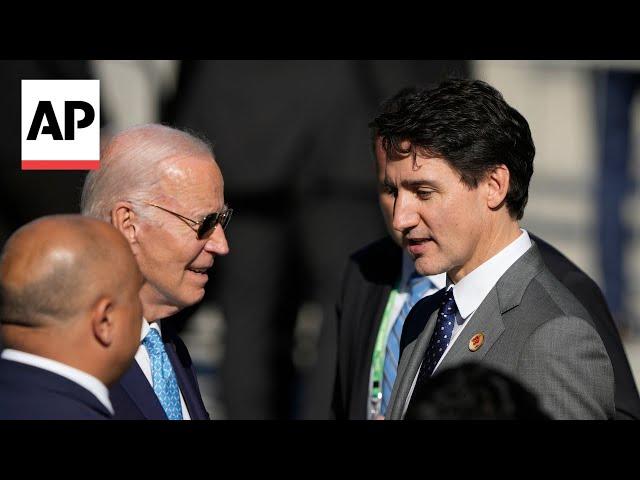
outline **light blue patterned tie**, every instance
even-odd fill
[[[426,293],[433,285],[429,278],[420,275],[415,270],[410,277],[408,283],[408,296],[390,331],[387,342],[385,353],[382,388],[381,415],[385,415],[391,395],[394,382],[396,378],[399,359],[400,347],[400,341],[404,323],[412,307],[420,300],[424,297]]]
[[[153,389],[161,404],[169,420],[183,420],[182,411],[178,384],[171,364],[158,330],[151,328],[142,342],[146,348],[150,356],[153,385]]]

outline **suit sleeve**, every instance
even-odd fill
[[[347,415],[343,389],[342,388],[343,381],[342,374],[346,360],[345,356],[349,353],[345,351],[345,338],[344,325],[342,321],[344,298],[352,268],[352,264],[350,260],[343,272],[340,292],[336,302],[333,314],[329,319],[334,332],[335,361],[334,366],[334,377],[332,398],[329,413],[330,419],[335,420],[347,419]]]
[[[601,339],[593,327],[584,320],[577,317],[561,317],[545,323],[536,329],[527,340],[518,363],[518,370],[520,377],[538,395],[543,409],[555,419],[612,419],[615,413],[614,394],[614,378],[611,363]]]

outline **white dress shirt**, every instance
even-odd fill
[[[462,278],[457,284],[453,284],[447,276],[447,286],[453,289],[453,294],[458,310],[454,327],[449,344],[433,371],[432,375],[434,374],[467,324],[473,314],[506,271],[523,255],[527,252],[532,245],[529,235],[525,230],[521,229],[521,235],[515,240],[495,255]],[[404,409],[405,413],[416,384],[418,375],[416,374]]]
[[[135,359],[152,387],[153,385],[150,358],[148,351],[142,342],[151,328],[156,329],[161,334],[161,329],[159,321],[150,324],[143,318],[141,334],[141,343],[135,355]],[[183,420],[190,420],[190,416],[183,397],[181,390],[179,389],[180,398]]]
[[[47,358],[29,353],[11,349],[6,349],[1,352],[0,358],[28,365],[48,371],[61,376],[77,384],[85,389],[98,399],[113,416],[114,411],[110,401],[108,389],[102,382],[95,377],[85,372],[60,362]]]

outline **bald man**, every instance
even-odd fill
[[[0,261],[0,330],[5,348],[0,358],[0,419],[110,419],[114,413],[107,389],[130,367],[137,349],[141,320],[140,292],[142,277],[126,241],[118,231],[105,222],[76,215],[58,215],[35,220],[16,231],[6,243]]]
[[[227,255],[229,249],[224,230],[233,212],[224,202],[222,175],[209,145],[187,133],[161,125],[149,124],[130,128],[116,134],[105,147],[101,155],[101,168],[88,174],[82,193],[82,213],[111,222],[126,238],[145,280],[140,293],[144,320],[138,336],[139,346],[135,362],[111,392],[117,419],[188,420],[205,420],[210,418],[202,400],[194,368],[187,348],[171,326],[170,317],[185,308],[202,301],[209,272],[217,256]]]

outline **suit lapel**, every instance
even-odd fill
[[[447,368],[455,366],[468,361],[478,362],[482,360],[486,354],[504,331],[505,329],[495,286],[489,293],[478,308],[467,321],[468,323],[458,337],[453,345],[436,370],[437,373]],[[478,333],[484,334],[484,342],[479,349],[473,352],[469,349],[469,343],[473,336]]]
[[[502,315],[520,304],[522,297],[532,278],[540,272],[544,265],[537,247],[534,242],[532,247],[513,264],[502,276],[469,320],[469,324],[463,330],[441,363],[436,372],[469,360],[475,362],[481,361],[505,330]],[[402,357],[397,375],[403,379],[394,388],[391,399],[391,419],[401,419],[404,412],[404,408],[414,380],[417,374],[435,326],[439,305],[432,312],[424,329],[414,342],[407,345],[405,353],[411,357],[405,363]],[[477,333],[483,333],[485,337],[483,345],[475,352],[471,352],[468,347],[470,339]],[[428,307],[424,298],[414,309],[420,314]]]
[[[134,359],[132,365],[122,377],[119,383],[147,420],[167,420],[167,416],[149,382],[145,376],[137,362]]]
[[[483,359],[506,328],[502,318],[503,314],[519,305],[526,289],[532,280],[542,269],[544,265],[537,246],[534,242],[532,247],[519,258],[501,277],[468,321],[469,325],[465,327],[436,371],[440,371],[467,361],[477,362]],[[468,347],[470,339],[477,333],[484,333],[484,344],[475,352],[470,351]]]
[[[415,378],[421,365],[423,357],[435,327],[438,309],[430,310],[430,315],[426,312],[429,318],[423,331],[414,341],[408,344],[403,353],[400,362],[396,384],[390,400],[391,404],[391,419],[401,419],[404,412],[404,405],[405,405]],[[422,309],[416,311],[416,314],[422,314]]]

